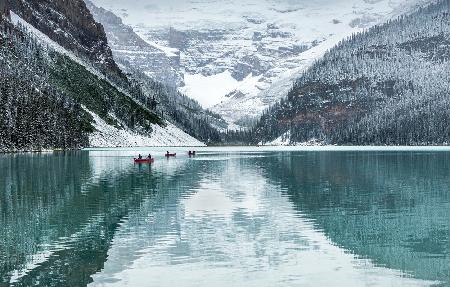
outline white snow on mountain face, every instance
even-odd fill
[[[198,101],[204,106],[222,115],[234,127],[245,125],[245,121],[258,116],[265,109],[285,95],[295,79],[327,50],[349,35],[411,10],[416,7],[430,2],[430,0],[337,0],[333,1],[271,0],[165,0],[138,0],[134,1],[116,0],[93,0],[95,4],[115,12],[145,40],[166,53],[180,53],[180,62],[185,84],[180,90]]]
[[[205,146],[205,144],[194,138],[172,124],[167,122],[165,127],[154,124],[152,126],[153,131],[150,136],[146,136],[131,130],[125,129],[119,129],[108,124],[97,115],[84,107],[85,110],[90,113],[94,119],[96,131],[90,135],[90,143],[91,147],[132,147],[155,146]],[[11,19],[14,24],[23,26],[35,37],[37,41],[55,51],[68,57],[77,63],[83,66],[90,72],[100,78],[107,80],[106,77],[99,72],[87,62],[79,58],[73,53],[67,50],[54,41],[13,12],[11,10]],[[128,94],[119,87],[115,87],[126,95]],[[114,83],[109,81],[114,87]]]
[[[180,91],[201,103],[204,108],[212,108],[222,102],[228,100],[225,96],[238,90],[242,91],[248,94],[257,94],[258,92],[257,84],[261,76],[252,76],[251,74],[241,81],[236,80],[231,74],[229,70],[225,70],[224,72],[209,76],[205,76],[201,74],[193,74],[195,75],[186,74],[184,78],[186,85],[180,89]]]
[[[108,124],[94,113],[88,111],[92,116],[94,118],[96,131],[90,135],[90,146],[93,147],[109,148],[116,147],[143,147],[182,146],[194,146],[196,147],[205,146],[205,144],[187,134],[172,124],[168,123],[166,127],[162,127],[158,125],[152,125],[153,131],[150,136],[146,136],[127,129],[119,129]]]

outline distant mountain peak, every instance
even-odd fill
[[[180,54],[179,61],[170,68],[183,75],[185,79],[180,85],[180,90],[227,119],[231,127],[240,127],[237,122],[246,122],[248,117],[258,118],[263,110],[287,94],[295,79],[316,60],[322,57],[324,52],[352,34],[361,31],[430,2],[432,0],[380,0],[292,1],[253,0],[207,1],[161,1],[155,0],[123,1],[91,0],[97,5],[112,11],[117,15],[128,14],[122,21],[128,25],[143,39],[166,49],[177,48]],[[204,88],[226,72],[230,73],[233,79],[225,78],[228,89],[222,89],[224,93],[218,93],[219,88],[211,92]],[[240,97],[225,97],[233,91]],[[151,74],[152,66],[145,68]],[[259,77],[257,81],[249,76]],[[159,70],[159,66],[154,66],[154,70]]]

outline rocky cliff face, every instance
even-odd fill
[[[284,97],[292,87],[294,81],[298,77],[327,51],[349,35],[411,10],[432,0],[337,0],[333,1],[253,0],[164,1],[152,0],[128,1],[91,0],[94,4],[112,11],[123,19],[124,23],[133,27],[134,31],[147,42],[157,43],[161,48],[168,50],[175,49],[180,55],[180,65],[172,68],[184,74],[184,86],[180,86],[180,91],[200,102],[203,106],[221,115],[228,121],[230,129],[238,129],[251,123],[253,118],[258,118],[264,110]]]
[[[102,24],[104,28],[115,59],[128,62],[135,68],[144,73],[148,76],[153,79],[174,87],[179,86],[184,84],[183,74],[180,71],[180,54],[168,51],[164,51],[157,47],[153,44],[145,41],[134,32],[133,28],[123,23],[121,19],[113,13],[105,9],[96,6],[91,2],[86,0],[86,5],[93,15],[96,21]],[[126,67],[122,67],[126,71]]]
[[[108,45],[106,35],[103,26],[95,21],[92,15],[82,0],[9,0],[11,5],[11,10],[22,17],[26,21],[68,50],[72,51],[78,55],[86,58],[102,68],[113,72],[117,74],[121,74],[120,70],[114,61],[111,50]]]

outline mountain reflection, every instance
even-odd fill
[[[381,266],[404,271],[422,279],[445,282],[450,282],[450,220],[450,153],[416,153],[336,152],[319,152],[317,153],[293,153],[275,157],[269,165],[265,162],[258,164],[265,168],[267,176],[278,182],[300,212],[313,220],[318,228],[323,230],[328,238],[343,248],[351,251],[358,256],[370,259]]]
[[[75,152],[35,155],[6,155],[0,157],[0,266],[1,286],[163,286],[174,286],[178,281],[184,286],[322,286],[427,286],[435,282],[449,283],[449,187],[450,153],[330,152],[235,152],[201,153],[195,158],[157,159],[154,165],[133,165],[127,152]]]
[[[1,216],[0,243],[0,286],[85,286],[92,281],[91,275],[101,270],[107,258],[107,252],[115,233],[123,220],[147,198],[152,197],[162,185],[180,185],[183,181],[169,173],[163,178],[147,166],[133,166],[127,157],[121,161],[113,158],[89,156],[88,152],[74,152],[55,154],[4,156],[0,157],[0,169],[2,173],[0,180],[0,212]]]

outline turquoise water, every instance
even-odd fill
[[[450,152],[445,149],[408,150],[368,149],[353,152],[351,148],[275,148],[203,148],[195,158],[189,158],[184,149],[177,149],[178,156],[167,160],[161,156],[166,149],[140,150],[114,149],[38,154],[0,155],[0,286],[433,286],[450,286]],[[133,164],[132,158],[139,153],[157,156],[152,166]]]

